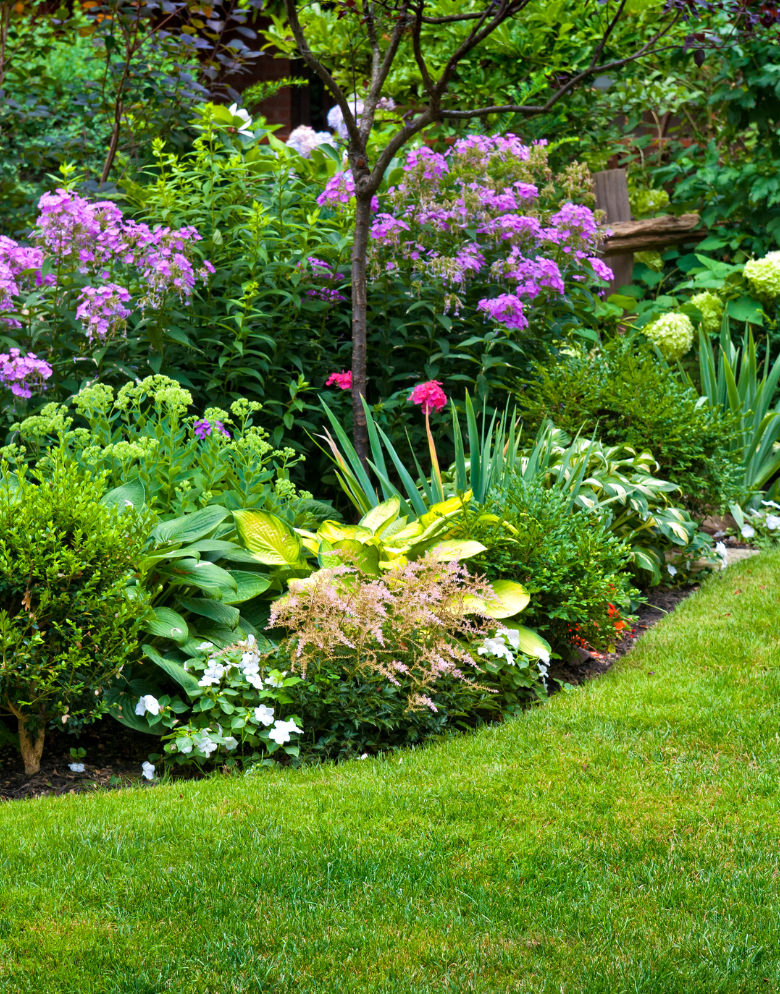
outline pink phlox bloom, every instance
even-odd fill
[[[325,386],[335,385],[342,390],[352,390],[352,371],[345,371],[343,370],[339,373],[332,373],[326,381]]]
[[[44,381],[50,378],[52,374],[52,367],[44,360],[38,359],[35,353],[28,353],[24,357],[18,348],[11,348],[8,353],[0,353],[0,382],[8,385],[15,396],[23,398],[31,398],[33,388],[45,388]]]
[[[416,385],[407,400],[422,407],[424,413],[441,410],[447,404],[447,397],[441,388],[442,384],[438,381],[427,381],[427,382]]]
[[[421,178],[425,180],[437,180],[450,170],[448,166],[445,156],[425,146],[409,151],[403,168],[405,172],[410,172],[421,165]]]
[[[598,278],[607,282],[611,281],[615,277],[612,269],[597,257],[589,257],[587,260],[590,264],[594,272]]]

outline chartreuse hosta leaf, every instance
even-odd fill
[[[401,499],[397,496],[393,496],[370,510],[359,522],[360,526],[366,528],[374,534],[380,534],[399,518]]]
[[[531,629],[512,621],[507,621],[504,626],[508,629],[515,630],[518,634],[518,646],[519,650],[531,657],[549,660],[551,649],[550,644],[542,637],[537,633]]]
[[[495,619],[501,619],[510,618],[524,610],[530,601],[530,597],[522,585],[511,580],[497,580],[490,583],[495,595],[495,600],[488,600],[473,596],[467,596],[463,601],[463,612],[467,614],[479,612]]]
[[[446,540],[432,546],[428,551],[430,556],[441,562],[448,562],[459,561],[473,557],[487,551],[486,547],[477,541],[469,540]]]
[[[302,554],[301,538],[284,520],[269,512],[253,510],[238,510],[233,512],[238,533],[246,548],[256,556],[259,561],[267,565],[286,566],[295,566],[300,563]]]

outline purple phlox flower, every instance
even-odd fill
[[[334,208],[339,205],[347,205],[355,196],[355,187],[354,180],[351,170],[347,170],[336,173],[328,179],[324,189],[317,199],[319,205]],[[371,208],[374,212],[379,210],[379,203],[377,197],[372,197]]]
[[[500,233],[502,241],[519,237],[539,239],[543,238],[544,232],[538,220],[533,217],[509,213],[492,219],[478,229],[478,233]]]
[[[347,300],[345,296],[335,289],[323,288],[315,288],[307,291],[307,296],[324,301],[332,305],[338,302],[343,302]]]
[[[12,393],[16,396],[24,398],[31,397],[33,388],[45,389],[44,381],[50,378],[52,374],[52,367],[45,361],[37,358],[36,353],[28,353],[23,357],[18,348],[11,348],[8,353],[0,353],[0,382],[10,387]]]
[[[607,282],[611,281],[614,277],[614,274],[610,267],[597,257],[589,257],[587,260],[590,264],[594,272],[598,278]]]
[[[504,294],[495,298],[489,299],[483,299],[477,304],[477,309],[483,311],[495,320],[510,329],[522,330],[528,327],[528,321],[524,314],[523,303],[516,295]]]
[[[382,213],[377,215],[372,225],[370,233],[371,239],[375,241],[391,241],[397,245],[399,241],[399,236],[401,231],[410,231],[410,227],[406,222],[387,213]]]
[[[405,172],[410,172],[420,166],[421,178],[425,180],[437,180],[450,170],[448,166],[445,156],[425,146],[409,151],[403,168]]]
[[[515,294],[519,297],[526,297],[532,300],[546,289],[550,289],[560,293],[564,293],[564,282],[559,269],[554,260],[537,255],[533,260],[524,257],[514,248],[508,259],[494,264],[492,270],[495,275],[517,283]]]
[[[205,419],[199,419],[194,422],[193,427],[193,431],[195,435],[199,440],[203,440],[211,434],[212,427],[209,421]]]
[[[81,292],[76,313],[76,317],[86,324],[87,337],[92,341],[98,340],[103,341],[124,330],[131,311],[123,305],[131,300],[130,292],[118,284],[110,283],[100,287],[86,287]]]

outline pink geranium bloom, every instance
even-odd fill
[[[343,369],[341,373],[332,373],[327,380],[325,384],[326,387],[332,385],[338,386],[342,390],[352,390],[352,371],[344,371]]]
[[[447,398],[441,387],[440,381],[430,381],[416,385],[407,400],[422,406],[423,412],[427,414],[433,410],[439,411],[447,404]]]

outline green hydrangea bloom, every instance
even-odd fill
[[[635,261],[642,263],[655,272],[660,272],[664,269],[664,264],[661,253],[658,251],[637,252],[634,257]]]
[[[646,217],[654,213],[664,210],[669,205],[669,196],[664,189],[635,189],[629,191],[629,201],[632,215],[637,218]]]
[[[707,291],[694,295],[691,299],[691,303],[698,308],[702,315],[702,330],[709,334],[716,334],[720,332],[724,309],[723,301],[715,294]]]
[[[669,313],[662,316],[643,328],[643,332],[649,339],[655,343],[659,350],[666,359],[672,361],[679,359],[689,351],[693,343],[694,335],[694,329],[690,320],[686,315],[678,313]]]
[[[744,273],[752,292],[761,299],[772,301],[780,297],[780,252],[771,252],[762,259],[749,261],[745,264]]]

